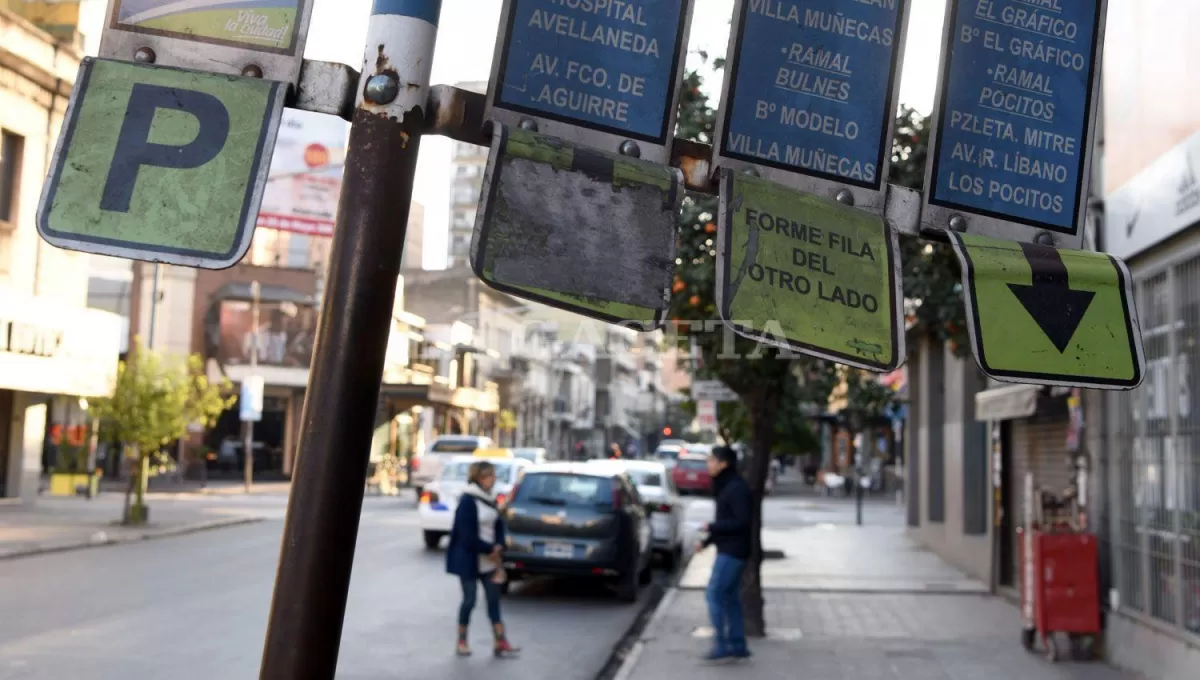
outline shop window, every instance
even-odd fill
[[[9,132],[0,130],[0,230],[14,225],[10,224],[16,221],[17,196],[19,191],[19,173],[23,149],[23,138]]]
[[[1111,402],[1115,421],[1109,443],[1111,486],[1114,498],[1109,510],[1115,586],[1124,610],[1140,612],[1167,625],[1200,635],[1200,453],[1195,449],[1200,420],[1192,403],[1200,369],[1200,256],[1135,284],[1147,369],[1143,385],[1133,392],[1116,395]]]

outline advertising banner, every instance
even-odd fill
[[[284,114],[257,223],[258,227],[318,236],[332,236],[341,186],[348,130],[348,123],[338,118],[287,109]]]
[[[301,0],[119,0],[112,21],[113,27],[136,31],[181,37],[189,39],[239,45],[291,54],[295,40]]]

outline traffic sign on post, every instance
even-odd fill
[[[727,168],[722,170],[717,267],[717,305],[723,320],[741,335],[765,343],[875,371],[891,371],[903,363],[905,355],[898,235],[881,217]]]
[[[657,163],[667,163],[675,126],[677,96],[685,65],[684,56],[693,0],[643,0],[639,2],[564,2],[552,0],[505,0],[489,89],[488,116],[509,125],[523,127],[597,149],[638,157]]]
[[[496,124],[493,130],[493,143],[471,245],[471,264],[478,278],[498,290],[612,323],[628,322],[639,330],[651,330],[664,324],[675,264],[676,221],[684,194],[682,173],[671,167],[569,145],[556,138]]]
[[[697,426],[702,431],[717,433],[719,429],[719,424],[717,408],[717,402],[710,400],[701,400],[697,402]]]
[[[38,219],[39,233],[50,243],[61,248],[142,260],[208,268],[227,268],[241,259],[250,244],[288,86],[279,82],[88,58],[83,61],[43,192]]]
[[[1100,69],[1107,0],[951,0],[948,7],[934,128],[926,176],[922,225],[928,228],[949,228],[974,234],[1048,243],[1074,248],[1082,247],[1097,107],[1100,96]]]
[[[850,203],[877,213],[883,210],[899,84],[898,66],[901,61],[909,3],[904,0],[872,0],[850,4],[841,0],[739,0],[735,8],[728,63],[714,152],[714,166],[741,168],[754,165],[761,175],[792,187],[832,198],[847,190],[855,200]]]
[[[691,384],[691,395],[693,401],[700,401],[709,400],[717,402],[735,402],[740,400],[737,394],[720,380],[693,380]]]
[[[112,0],[99,51],[100,57],[127,61],[270,79],[294,84],[298,82],[313,0]]]
[[[1140,384],[1146,370],[1129,272],[1121,260],[1106,254],[1009,241],[952,232],[951,237],[962,266],[969,329],[976,361],[986,374],[1000,381],[1108,389],[1131,389]]]

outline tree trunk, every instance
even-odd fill
[[[131,519],[131,500],[134,490],[137,476],[130,474],[124,499],[124,504],[122,518],[122,523],[129,524]],[[123,472],[125,466],[124,461],[129,459],[129,446],[123,446],[117,467],[119,472]],[[137,447],[133,447],[135,452]]]
[[[149,455],[137,450],[137,456],[138,466],[131,480],[131,488],[134,494],[133,504],[129,505],[127,492],[126,510],[124,523],[130,525],[140,525],[148,523],[148,510],[145,504],[145,495],[148,483],[149,467]]]
[[[753,494],[751,551],[743,578],[741,598],[745,615],[746,634],[752,637],[762,637],[766,636],[765,613],[765,603],[762,592],[761,568],[763,557],[763,549],[761,539],[762,517],[762,506],[775,436],[775,424],[781,400],[780,391],[763,388],[747,400],[750,408],[752,439],[752,447],[743,474]]]

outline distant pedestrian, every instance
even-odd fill
[[[609,458],[612,460],[618,460],[622,458],[622,452],[620,446],[614,442],[610,444],[610,453]]]
[[[502,565],[502,551],[505,544],[505,527],[492,490],[496,481],[495,469],[492,463],[480,460],[469,467],[468,485],[457,507],[447,549],[446,572],[459,576],[462,592],[462,598],[458,619],[458,636],[456,652],[459,656],[469,656],[468,631],[471,614],[477,599],[477,583],[482,584],[494,637],[493,654],[499,658],[514,656],[520,651],[508,642],[500,611],[501,589],[506,577]]]
[[[715,521],[704,528],[708,536],[698,547],[699,551],[714,544],[718,552],[706,593],[710,617],[714,631],[714,644],[705,659],[713,662],[729,659],[744,659],[750,656],[745,636],[743,611],[740,598],[741,580],[751,551],[752,537],[752,496],[749,487],[737,472],[737,453],[730,447],[714,447],[707,460],[708,470],[712,478],[716,509]]]

